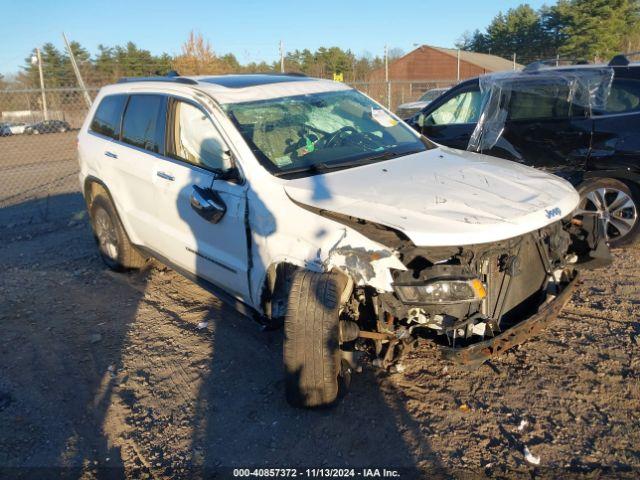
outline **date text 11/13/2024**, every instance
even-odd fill
[[[233,478],[249,477],[266,478],[275,478],[279,477],[288,478],[360,478],[401,478],[401,474],[398,470],[382,468],[363,468],[359,469],[347,468],[308,468],[304,469],[290,468],[267,468],[247,469],[239,468],[233,470]]]

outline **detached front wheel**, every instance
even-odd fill
[[[339,392],[339,375],[341,371],[341,359],[339,341],[339,300],[342,291],[338,275],[301,270],[294,273],[292,281],[284,327],[284,358],[286,393],[287,400],[292,406],[309,408],[329,406],[335,403]]]

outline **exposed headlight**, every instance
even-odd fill
[[[486,290],[482,282],[478,279],[440,279],[421,285],[394,285],[395,292],[403,303],[412,304],[445,304],[460,303],[480,301],[486,297]]]

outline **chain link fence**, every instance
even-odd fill
[[[88,104],[84,91],[78,88],[55,88],[43,90],[39,89],[0,90],[0,213],[0,228],[15,228],[26,223],[50,222],[61,218],[63,207],[71,202],[79,211],[83,208],[80,194],[76,153],[77,134],[88,111]],[[456,80],[413,82],[403,81],[381,82],[356,82],[350,84],[384,105],[390,105],[393,111],[400,104],[418,99],[426,90],[454,85]],[[99,87],[88,88],[89,98],[95,98]]]

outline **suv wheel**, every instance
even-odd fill
[[[288,402],[293,406],[306,408],[329,406],[336,401],[339,391],[338,377],[341,371],[341,360],[339,344],[339,315],[340,281],[337,275],[300,270],[294,273],[290,293],[284,327],[284,356],[286,395]]]
[[[91,221],[96,241],[97,242],[100,254],[105,264],[111,269],[117,271],[121,271],[133,268],[139,268],[143,266],[146,260],[135,248],[130,242],[118,217],[112,203],[109,198],[103,195],[98,195],[93,201],[91,207]]]
[[[605,234],[611,247],[615,248],[634,243],[640,234],[640,223],[638,215],[640,195],[638,193],[638,187],[633,184],[629,185],[619,180],[606,178],[589,180],[579,188],[581,199],[578,211],[580,215],[591,214],[598,216],[604,223]]]

